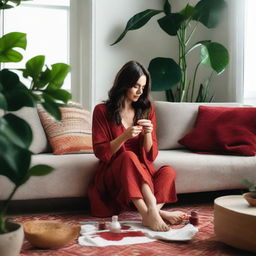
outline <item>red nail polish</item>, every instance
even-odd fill
[[[189,222],[193,225],[197,226],[199,223],[198,213],[195,211],[191,211],[191,216],[189,218]]]

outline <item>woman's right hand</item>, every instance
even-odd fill
[[[128,128],[124,131],[124,133],[123,134],[126,140],[137,136],[138,135],[142,132],[142,128],[144,127],[140,126],[132,126]]]

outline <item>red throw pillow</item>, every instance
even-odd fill
[[[227,154],[249,156],[254,156],[256,153],[256,107],[219,107],[199,106],[199,110],[194,129],[182,138],[179,143],[194,151],[201,153],[210,153]]]

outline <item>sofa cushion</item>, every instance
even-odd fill
[[[171,102],[155,101],[155,105],[157,124],[157,129],[158,145],[159,149],[170,149],[185,148],[177,141],[183,137],[190,131],[191,131],[194,125],[196,118],[198,110],[198,105],[215,106],[237,107],[241,105],[240,103],[175,103]]]
[[[59,108],[63,117],[60,122],[54,120],[52,116],[47,113],[41,106],[38,107],[39,115],[50,143],[53,150],[53,154],[60,155],[58,154],[81,153],[85,153],[92,152],[92,130],[91,117],[90,112],[83,109],[81,105],[77,103],[71,102],[67,106]]]
[[[251,180],[255,179],[256,156],[252,157],[248,157],[228,155],[197,154],[185,149],[181,149],[177,150],[160,150],[158,156],[154,163],[157,169],[158,168],[164,165],[170,165],[176,170],[176,189],[177,193],[186,193],[210,191],[224,190],[241,189],[245,187],[242,181],[245,177]]]
[[[13,199],[16,200],[42,199],[47,198],[60,198],[79,197],[83,197],[86,195],[89,184],[93,178],[99,161],[93,154],[80,154],[58,155],[54,155],[50,153],[34,155],[33,154],[31,166],[42,164],[51,165],[54,169],[54,171],[47,175],[43,176],[32,176],[26,183],[21,186],[15,194]],[[6,177],[0,175],[0,200],[6,199],[11,192],[14,186]]]
[[[32,130],[33,134],[33,140],[31,145],[29,149],[34,153],[36,154],[45,152],[49,152],[49,146],[45,132],[42,125],[36,108],[28,107],[24,107],[20,109],[20,110],[12,112],[12,113],[25,120],[30,126]]]
[[[256,108],[236,107],[219,107],[199,106],[199,110],[194,129],[182,138],[179,143],[194,151],[201,152],[210,152],[224,154],[228,154],[250,156],[254,156],[256,153]]]

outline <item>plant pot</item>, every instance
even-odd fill
[[[254,206],[254,207],[256,206],[256,202],[255,193],[251,192],[246,192],[248,193],[244,193],[243,196],[247,201],[248,202],[250,206]]]
[[[24,238],[24,234],[23,227],[21,224],[12,222],[7,222],[7,230],[9,230],[9,232],[8,233],[0,234],[0,255],[3,256],[17,256],[21,253],[20,252],[23,242]]]

